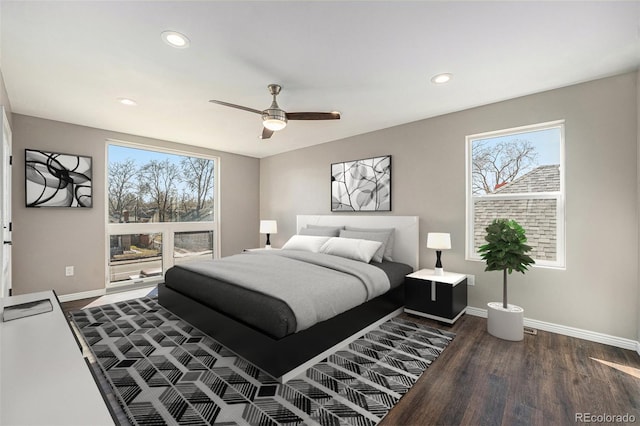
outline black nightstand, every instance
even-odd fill
[[[423,269],[406,276],[405,289],[405,312],[447,323],[452,324],[466,311],[467,303],[467,275],[444,271],[444,275],[434,275],[434,271],[429,269]]]

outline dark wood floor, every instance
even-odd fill
[[[98,298],[94,298],[84,299],[65,302],[61,302],[61,307],[63,312],[68,319],[69,313],[75,310],[80,310],[84,307]]]
[[[635,417],[635,422],[640,422],[640,356],[636,352],[543,331],[534,336],[526,334],[523,342],[511,342],[498,339],[486,333],[486,319],[464,314],[452,327],[428,320],[403,314],[406,318],[454,332],[458,335],[439,358],[429,367],[416,384],[384,418],[379,426],[418,425],[564,425],[580,424],[590,416],[593,424],[595,416],[629,415]],[[83,308],[90,300],[62,303],[63,310],[68,311]],[[599,424],[622,423],[611,417]]]
[[[503,341],[486,333],[486,319],[464,315],[454,326],[448,327],[426,320],[413,319],[455,332],[457,336],[451,344],[383,420],[380,426],[403,425],[564,425],[579,424],[590,415],[631,415],[640,423],[640,357],[636,352],[538,330],[538,335],[525,335],[524,341],[518,342]],[[623,372],[599,361],[605,361],[621,367],[628,367],[630,372]],[[616,421],[601,421],[597,423],[612,424]]]

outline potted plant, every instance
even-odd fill
[[[503,303],[493,302],[488,303],[488,332],[497,337],[507,340],[519,341],[523,339],[523,328],[524,310],[519,306],[508,304],[507,295],[507,276],[514,271],[524,273],[534,261],[527,253],[532,249],[526,244],[527,240],[524,229],[514,220],[504,219],[495,219],[486,229],[485,239],[488,243],[479,247],[479,253],[487,265],[484,271],[503,271]]]

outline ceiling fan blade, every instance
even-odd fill
[[[331,112],[327,113],[323,112],[293,112],[291,113],[286,113],[288,120],[323,120],[340,119],[340,112]]]
[[[263,129],[262,133],[260,137],[262,139],[268,139],[273,135],[274,131],[266,128],[267,127],[263,127]]]
[[[250,112],[256,113],[262,115],[263,111],[247,107],[234,104],[222,101],[214,100],[210,100],[209,102],[217,104],[224,106],[230,107],[243,110]]]

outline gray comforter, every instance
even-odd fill
[[[374,298],[388,291],[390,287],[389,279],[383,270],[371,265],[331,255],[290,250],[273,250],[252,252],[226,257],[213,262],[199,262],[181,265],[182,268],[228,282],[280,299],[290,307],[296,318],[296,331],[300,331]]]

